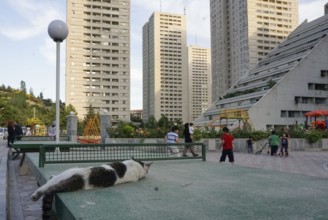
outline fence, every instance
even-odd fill
[[[148,144],[131,144],[125,143],[127,144],[62,144],[58,145],[54,144],[48,145],[44,145],[40,147],[39,162],[39,167],[44,167],[45,164],[66,163],[79,163],[102,162],[122,161],[133,157],[136,159],[145,161],[154,160],[165,160],[188,159],[199,159],[206,160],[206,149],[203,143],[173,144],[154,143]],[[191,157],[181,157],[181,153],[174,152],[172,149],[178,148],[180,152],[185,146],[193,147],[196,152],[199,153],[199,156]]]

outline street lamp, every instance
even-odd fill
[[[56,143],[59,143],[59,129],[60,125],[59,121],[60,111],[59,105],[60,87],[60,43],[64,40],[65,40],[68,34],[68,30],[67,26],[63,21],[59,20],[54,20],[49,24],[48,29],[48,33],[51,38],[56,42]]]

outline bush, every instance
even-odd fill
[[[315,143],[322,139],[323,135],[323,132],[319,130],[309,130],[305,133],[304,137],[308,140],[308,142],[311,144]]]

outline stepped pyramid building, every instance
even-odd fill
[[[247,111],[251,123],[254,129],[261,130],[276,128],[280,126],[284,127],[296,124],[305,124],[305,113],[317,109],[328,109],[328,14],[311,22],[304,22],[242,78],[223,94],[204,114],[193,122],[199,126],[214,126],[220,124],[220,120],[216,120],[219,116],[221,110],[232,109],[242,109]],[[238,126],[238,120],[228,120],[228,127],[233,128]]]

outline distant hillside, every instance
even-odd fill
[[[55,103],[53,103],[51,99],[44,99],[40,97],[36,97],[32,94],[28,94],[24,91],[16,89],[2,85],[0,88],[0,126],[5,127],[7,126],[7,122],[10,120],[18,121],[21,125],[29,125],[33,120],[38,122],[38,124],[45,125],[50,125],[55,119]],[[61,128],[64,124],[66,127],[66,117],[70,111],[76,112],[73,106],[65,107],[65,103],[61,103]]]

